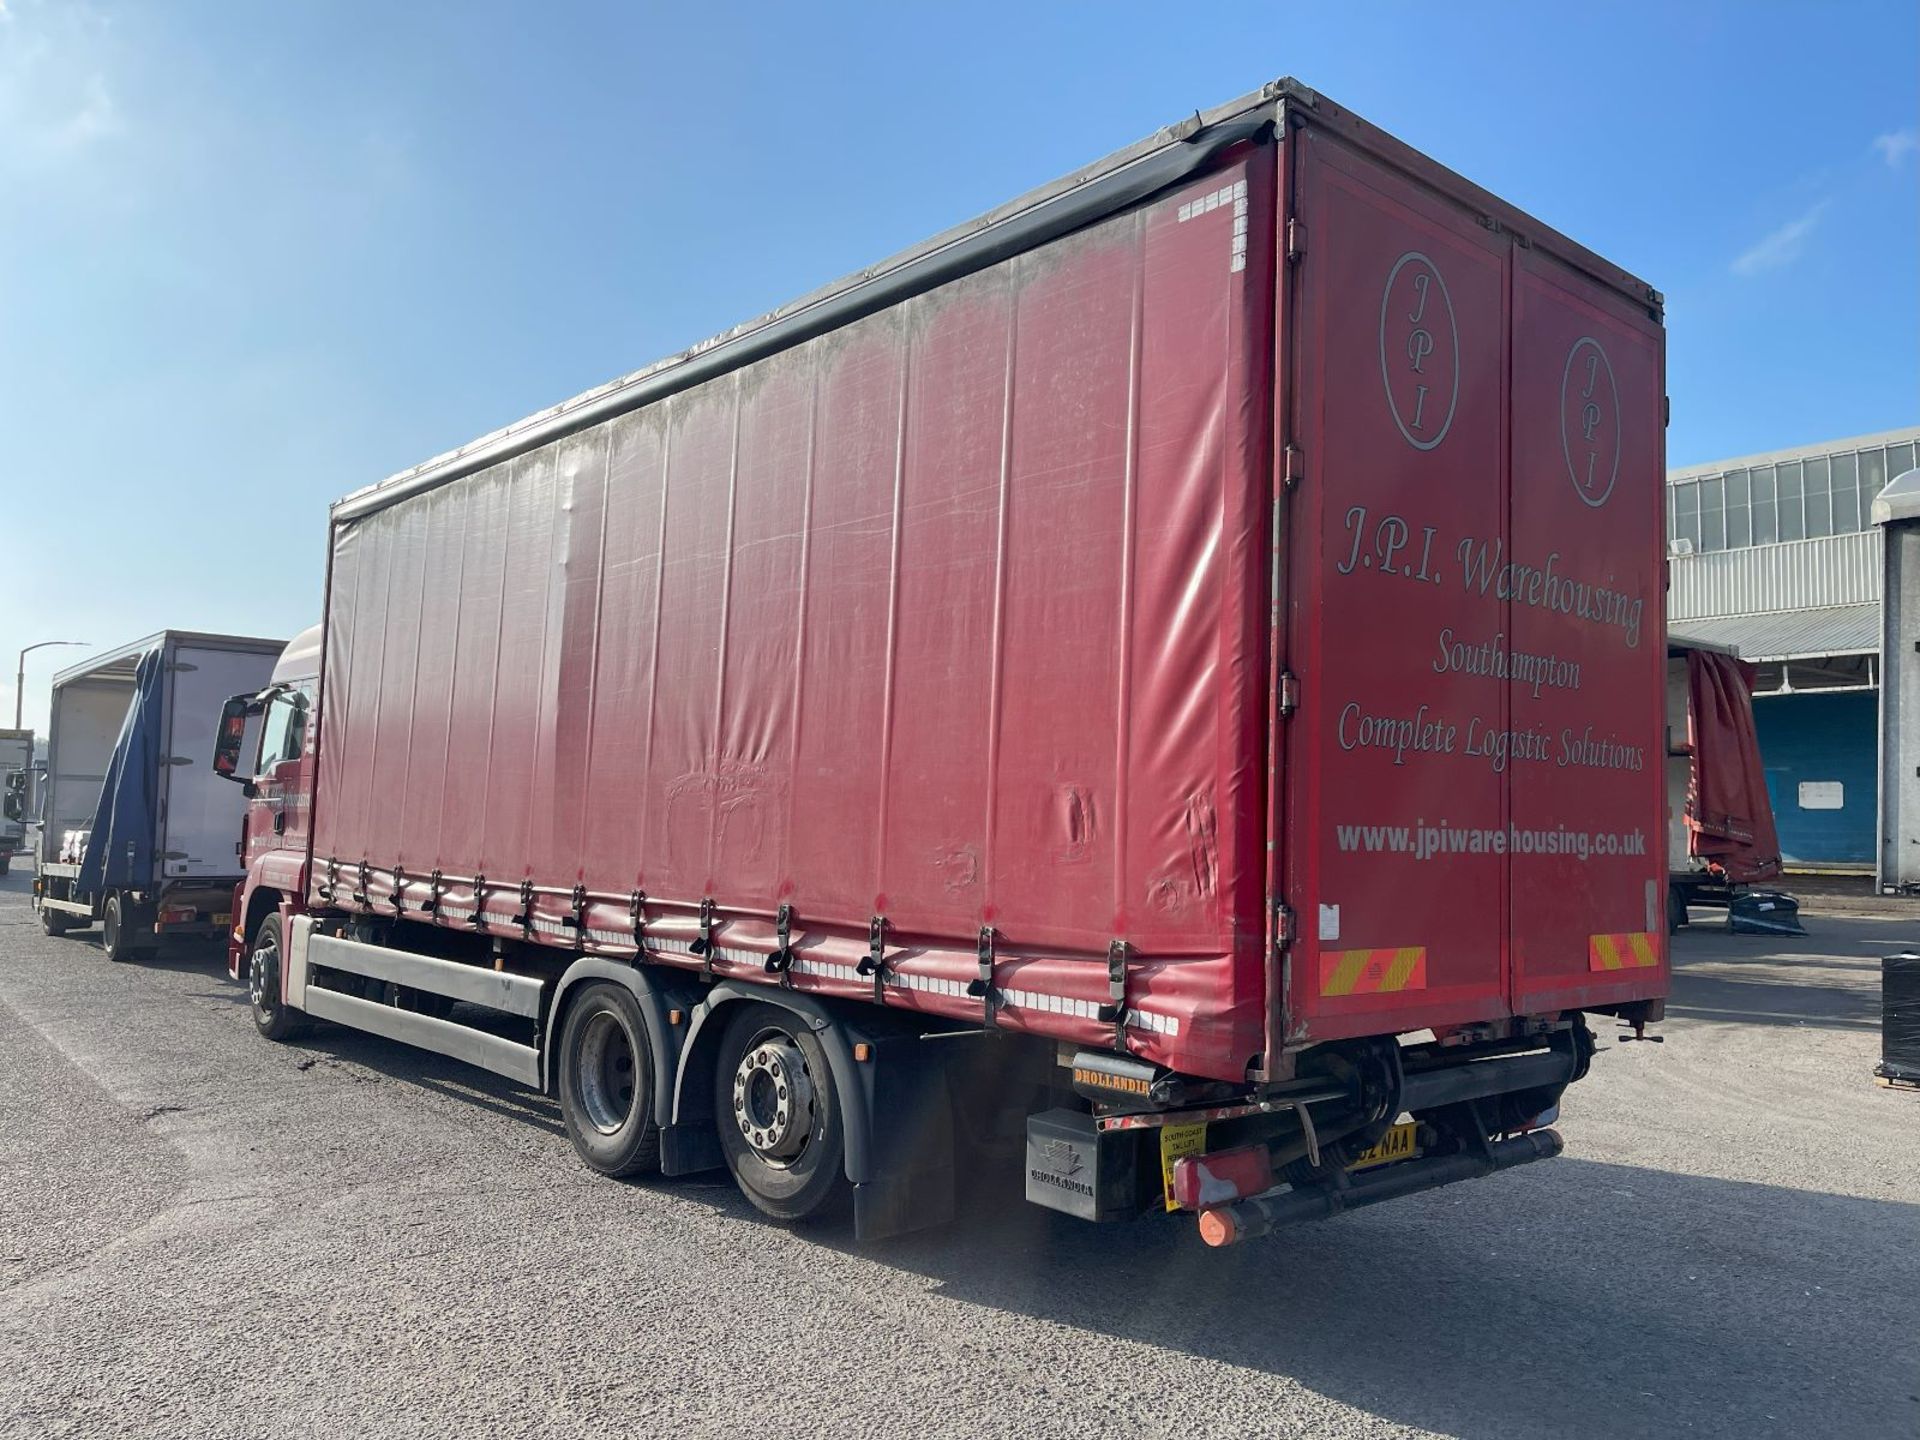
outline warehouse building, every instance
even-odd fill
[[[1891,479],[1915,467],[1920,426],[1670,471],[1667,492],[1671,563],[1669,630],[1677,638],[1728,647],[1758,666],[1755,719],[1784,855],[1791,868],[1872,873],[1878,852],[1878,716],[1883,588],[1883,538],[1871,517],[1872,502]]]

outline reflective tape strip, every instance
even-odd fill
[[[1064,1015],[1080,1019],[1097,1020],[1102,1004],[1096,1000],[1082,1000],[1040,992],[1008,988],[1000,990],[1001,1003],[1007,1007]],[[1178,1017],[1151,1013],[1130,1007],[1126,1014],[1126,1026],[1167,1035],[1179,1035],[1181,1026]]]
[[[1177,213],[1177,223],[1185,223],[1229,204],[1232,208],[1233,224],[1230,253],[1230,272],[1239,272],[1245,269],[1248,244],[1249,221],[1246,180],[1242,179],[1180,206]]]
[[[1589,936],[1589,969],[1596,972],[1656,966],[1659,962],[1657,938],[1653,932],[1629,932],[1613,934],[1598,934]]]
[[[1329,997],[1392,992],[1426,988],[1426,947],[1323,951],[1320,956],[1320,995]]]

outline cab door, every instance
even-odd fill
[[[262,716],[260,750],[246,830],[246,859],[250,868],[256,858],[277,852],[305,853],[310,821],[309,792],[310,742],[313,725],[312,687],[311,683],[279,689],[270,699]]]

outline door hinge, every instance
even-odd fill
[[[1277,902],[1274,907],[1274,947],[1276,955],[1284,952],[1291,948],[1295,940],[1295,917],[1293,909],[1285,903]]]
[[[1299,707],[1299,679],[1292,671],[1282,671],[1279,679],[1278,698],[1279,714],[1283,717],[1289,716]]]
[[[1297,261],[1306,253],[1307,243],[1307,231],[1302,221],[1297,217],[1292,217],[1286,222],[1285,237],[1285,254],[1288,261]]]
[[[1282,461],[1282,478],[1285,488],[1291,491],[1299,484],[1304,475],[1304,456],[1299,447],[1291,442],[1283,446]]]
[[[1663,397],[1663,426],[1670,427],[1671,421],[1671,398],[1669,394]]]

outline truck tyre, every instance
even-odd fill
[[[281,974],[283,953],[281,920],[277,914],[269,914],[262,921],[255,933],[248,966],[248,980],[250,1007],[256,1028],[263,1037],[276,1042],[290,1041],[305,1033],[309,1025],[305,1014],[283,1003]]]
[[[851,1203],[851,1188],[844,1176],[844,1123],[831,1070],[823,1046],[799,1016],[767,1004],[740,1004],[720,1042],[715,1079],[715,1112],[720,1147],[739,1188],[755,1207],[777,1220],[793,1223],[833,1219]]]
[[[67,913],[44,906],[40,910],[40,917],[43,930],[49,936],[63,936],[72,926],[72,918]]]
[[[568,1008],[560,1037],[557,1088],[566,1129],[582,1161],[603,1175],[622,1177],[658,1168],[660,1138],[654,1116],[653,1059],[644,1018],[635,997],[621,984],[601,981],[588,984]]]
[[[143,951],[152,948],[139,920],[137,907],[130,904],[121,892],[115,891],[108,894],[103,911],[102,928],[103,948],[108,959],[119,964],[130,961]]]
[[[1676,934],[1689,924],[1688,906],[1685,894],[1680,887],[1670,885],[1668,893],[1668,908],[1667,921],[1669,935]]]
[[[9,873],[11,856],[10,852],[0,852],[0,877],[4,877]]]

